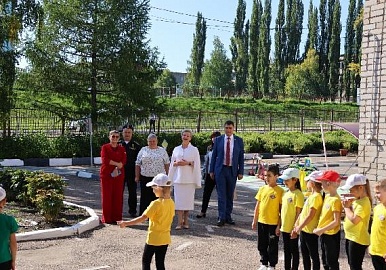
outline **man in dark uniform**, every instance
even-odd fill
[[[128,205],[129,209],[128,211],[131,217],[137,217],[137,184],[135,180],[135,162],[137,158],[138,153],[141,148],[138,143],[132,140],[133,133],[134,129],[132,125],[126,125],[123,130],[123,139],[121,145],[125,148],[127,156],[127,161],[125,167],[125,181],[127,185],[128,189]]]

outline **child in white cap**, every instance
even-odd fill
[[[372,224],[371,229],[370,243],[369,252],[371,256],[373,266],[375,270],[382,270],[386,269],[386,214],[386,178],[376,184],[375,189],[375,195],[379,202],[379,204],[373,208],[373,220]]]
[[[129,221],[118,221],[117,224],[119,224],[121,228],[128,226],[135,225],[149,219],[148,233],[142,259],[142,269],[150,269],[150,265],[154,254],[155,254],[156,269],[165,269],[165,258],[168,246],[171,242],[171,237],[170,232],[175,210],[175,206],[173,201],[170,196],[172,183],[168,176],[162,173],[155,176],[152,181],[145,185],[153,188],[154,193],[158,199],[151,202],[142,215]]]
[[[346,241],[346,253],[350,269],[362,269],[362,263],[366,250],[370,243],[370,236],[368,231],[371,212],[371,194],[369,181],[367,179],[363,174],[352,174],[347,179],[345,185],[340,188],[350,191],[351,198],[349,197],[343,197],[342,204],[344,208],[345,216],[343,227],[344,229]]]
[[[316,269],[320,269],[320,263],[318,247],[318,242],[319,236],[313,233],[314,230],[317,226],[319,219],[323,203],[323,199],[321,194],[322,188],[321,182],[315,179],[319,177],[324,173],[320,171],[314,171],[308,175],[305,179],[307,182],[307,188],[311,193],[305,202],[302,211],[299,216],[295,223],[294,228],[292,232],[292,238],[300,234],[300,244],[304,269],[307,270]],[[311,260],[312,262],[312,268],[311,265]]]
[[[17,248],[16,233],[18,229],[18,225],[14,217],[8,215],[3,213],[3,210],[6,203],[6,192],[1,186],[0,188],[0,247],[0,269],[8,270],[12,270],[16,269],[16,258]]]

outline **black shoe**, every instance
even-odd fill
[[[138,217],[136,213],[131,213],[129,214],[131,218],[135,218]]]
[[[221,227],[225,225],[225,221],[223,220],[218,220],[217,225],[219,227]]]
[[[197,218],[205,218],[206,217],[206,213],[199,213],[201,214],[197,214],[196,217]]]
[[[224,222],[230,225],[235,225],[235,221],[233,219],[229,219]]]

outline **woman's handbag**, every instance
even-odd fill
[[[120,175],[121,174],[121,170],[116,167],[115,168],[111,174],[112,177],[114,178]]]

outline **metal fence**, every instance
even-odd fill
[[[253,110],[245,111],[238,110],[231,112],[201,111],[168,111],[162,114],[156,115],[155,127],[151,129],[157,133],[164,132],[166,133],[177,132],[187,128],[197,132],[223,130],[223,125],[226,120],[231,120],[235,122],[237,132],[258,132],[262,133],[270,131],[289,131],[312,132],[319,131],[320,128],[319,123],[340,122],[359,122],[359,112],[330,110],[305,110],[285,112],[265,111]],[[64,133],[74,133],[79,134],[87,132],[87,119],[62,119],[52,112],[32,109],[13,109],[10,120],[7,126],[6,135],[26,135],[34,133],[44,133],[49,137],[54,137]],[[150,123],[149,118],[140,117],[136,115],[132,115],[127,117],[122,117],[127,122],[134,125],[136,132],[147,133],[150,131]],[[98,123],[99,129],[118,129],[122,128],[121,126],[113,127],[105,123]],[[326,129],[332,130],[335,128],[327,124]],[[1,136],[4,131],[0,130]]]

